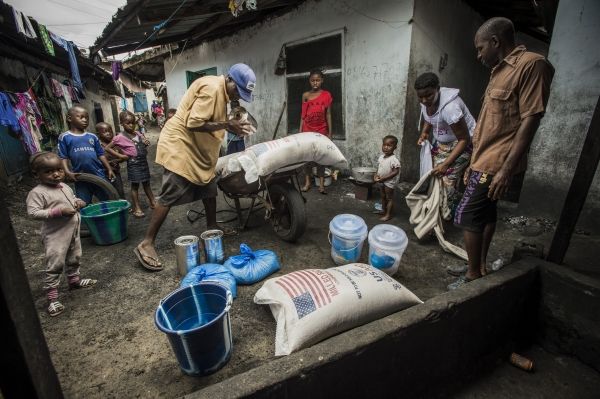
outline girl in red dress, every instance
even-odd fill
[[[322,89],[322,85],[324,80],[324,76],[322,70],[311,70],[309,77],[309,82],[311,90],[303,93],[302,100],[302,110],[301,117],[300,132],[317,132],[331,138],[332,134],[332,128],[331,105],[333,100],[330,92]],[[320,181],[319,192],[322,194],[327,194],[324,187],[324,175],[325,167],[321,165],[317,165],[317,174]],[[305,184],[302,188],[302,191],[308,191],[311,186],[311,166],[309,165],[306,170],[305,176]]]

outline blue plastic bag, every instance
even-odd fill
[[[229,270],[222,265],[208,263],[197,266],[190,270],[186,276],[181,280],[180,287],[188,286],[202,282],[215,282],[221,284],[231,291],[233,298],[237,298],[237,287],[236,280]]]
[[[231,256],[224,264],[233,276],[238,284],[253,284],[265,278],[280,269],[280,264],[276,254],[272,251],[268,250],[259,250],[253,251],[247,244],[240,244],[240,255]]]

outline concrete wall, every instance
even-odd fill
[[[242,30],[231,36],[203,44],[185,51],[181,56],[165,60],[165,71],[173,71],[166,76],[170,107],[175,108],[186,90],[186,70],[193,71],[216,66],[218,74],[224,74],[229,66],[237,62],[244,62],[252,66],[257,75],[255,101],[247,107],[257,119],[260,126],[259,132],[251,138],[251,144],[271,139],[282,104],[286,99],[286,77],[274,75],[275,65],[282,45],[330,32],[343,31],[343,50],[344,102],[346,141],[335,140],[353,166],[372,164],[380,151],[382,136],[389,134],[401,135],[403,130],[403,119],[406,95],[406,83],[412,26],[407,23],[412,16],[413,0],[383,0],[367,4],[359,0],[309,0],[293,11],[281,16]],[[287,122],[285,113],[279,131],[279,137],[285,134]]]
[[[520,200],[520,208],[525,212],[558,219],[567,192],[576,166],[594,109],[600,94],[600,53],[597,41],[600,36],[600,3],[596,0],[571,0],[559,2],[548,58],[556,70],[552,84],[547,112],[536,135],[530,153],[530,162]],[[593,226],[600,220],[600,176],[596,171],[596,176],[588,195],[587,202],[579,219],[581,224]]]
[[[391,398],[451,397],[452,389],[463,384],[469,377],[483,372],[503,358],[507,358],[513,344],[528,343],[533,336],[539,294],[534,288],[538,279],[537,266],[533,260],[523,260],[487,277],[468,284],[463,288],[437,296],[421,304],[335,336],[306,349],[279,358],[196,392],[186,395],[186,399],[251,397],[260,398]]]
[[[573,271],[565,267],[546,262],[536,261],[540,266],[541,293],[538,338],[540,343],[549,351],[569,354],[575,356],[600,373],[600,281]]]
[[[475,33],[483,21],[482,17],[461,0],[416,0],[414,10],[413,32],[412,36],[410,61],[408,75],[408,86],[404,124],[403,144],[401,155],[401,179],[409,181],[418,181],[419,169],[419,148],[415,145],[419,135],[418,125],[420,109],[413,86],[417,77],[424,72],[434,72],[439,76],[441,85],[460,89],[462,98],[476,119],[481,105],[480,100],[489,79],[489,70],[477,61],[473,40]],[[440,71],[440,59],[447,53],[447,66]]]

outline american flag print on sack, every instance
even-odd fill
[[[325,285],[320,276],[325,276],[325,274],[318,274],[310,270],[301,270],[281,277],[275,282],[284,290],[294,303],[299,319],[305,317],[319,308],[331,303],[331,298]]]

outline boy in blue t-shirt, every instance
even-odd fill
[[[75,105],[69,109],[67,115],[67,120],[70,130],[61,134],[58,140],[58,154],[62,161],[66,176],[75,182],[75,188],[76,196],[88,204],[91,203],[92,196],[96,196],[101,201],[108,200],[108,196],[104,190],[92,184],[84,182],[77,182],[77,176],[81,173],[89,173],[110,180],[114,178],[114,174],[104,154],[104,151],[97,136],[92,133],[85,131],[89,122],[89,114],[83,107]],[[71,166],[69,169],[69,161],[70,161]]]

